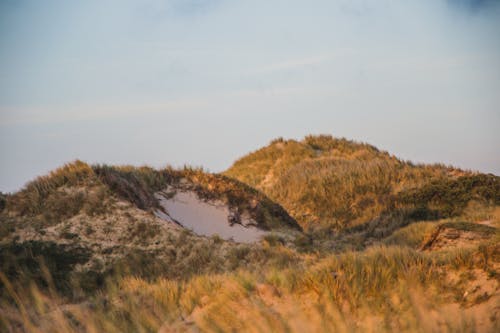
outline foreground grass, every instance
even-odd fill
[[[458,282],[450,283],[447,278],[450,273],[458,274],[475,269],[494,274],[494,266],[500,262],[500,251],[498,243],[486,243],[477,248],[434,253],[423,253],[404,246],[376,246],[361,252],[347,252],[340,255],[331,255],[319,260],[304,257],[302,263],[252,271],[242,269],[221,274],[206,274],[194,276],[186,281],[161,278],[151,281],[132,276],[108,281],[105,289],[84,301],[63,299],[53,288],[43,292],[33,285],[28,288],[14,287],[1,275],[12,301],[2,300],[0,326],[4,331],[50,332],[149,332],[190,331],[196,328],[209,332],[228,332],[235,331],[258,332],[301,332],[305,330],[314,332],[391,331],[450,331],[474,332],[480,329],[498,330],[498,321],[479,327],[475,318],[459,305],[465,302],[464,291],[467,287],[467,276],[463,276]]]

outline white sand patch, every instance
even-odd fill
[[[157,210],[155,213],[157,217],[168,221],[177,223],[199,235],[209,236],[218,235],[222,238],[228,240],[245,243],[256,242],[267,233],[251,224],[257,224],[248,217],[241,217],[241,224],[232,224],[229,222],[232,214],[227,205],[223,204],[222,202],[206,201],[200,199],[194,191],[179,191],[172,196],[167,195],[163,192],[158,192],[155,195],[164,211]]]

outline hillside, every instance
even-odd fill
[[[174,220],[163,218],[167,213],[157,196],[164,191],[170,192],[171,198],[176,192],[192,194],[197,200],[191,210],[197,210],[202,203],[218,211],[222,208],[208,205],[214,201],[231,215],[217,221],[225,225],[227,239],[232,240],[232,230],[259,231],[260,239],[272,231],[285,235],[300,232],[300,227],[281,207],[256,190],[227,177],[205,173],[201,170],[187,168],[180,170],[169,168],[158,170],[146,167],[115,167],[99,165],[91,166],[83,162],[77,161],[60,168],[27,184],[21,191],[5,197],[3,207],[0,213],[0,239],[2,272],[12,279],[27,278],[43,279],[34,268],[38,263],[25,254],[27,250],[41,257],[61,279],[61,285],[67,284],[70,279],[79,280],[78,284],[85,289],[92,289],[102,284],[106,276],[113,274],[125,264],[137,274],[151,277],[152,273],[175,277],[185,277],[201,271],[224,271],[227,260],[219,260],[232,256],[231,249],[239,246],[233,242],[223,242],[218,235],[198,235],[182,224],[194,221]],[[213,219],[202,217],[197,223],[212,228]],[[19,259],[27,272],[17,272],[15,265]]]
[[[273,141],[268,145],[237,160],[224,174],[239,180],[264,192],[272,199],[279,203],[305,228],[323,228],[339,230],[367,223],[381,217],[397,214],[411,220],[437,219],[458,216],[465,211],[469,203],[474,202],[486,205],[500,205],[500,178],[492,175],[479,174],[441,165],[417,165],[397,158],[370,145],[324,135],[305,137],[302,141],[278,139]]]
[[[310,136],[301,141],[279,139],[238,161],[224,174],[214,174],[188,167],[182,169],[96,165],[76,161],[35,179],[18,192],[0,195],[0,332],[398,332],[498,332],[500,326],[500,177],[469,172],[440,165],[416,165],[398,159],[369,145],[325,136]]]

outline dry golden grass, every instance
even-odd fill
[[[200,330],[206,332],[301,332],[305,330],[315,332],[367,332],[425,332],[429,331],[456,332],[494,331],[498,328],[498,317],[490,321],[490,316],[498,316],[498,310],[492,309],[499,300],[497,279],[495,293],[478,304],[492,311],[487,316],[476,313],[473,307],[460,308],[469,278],[465,277],[458,282],[449,283],[449,274],[458,275],[473,268],[487,272],[500,262],[498,243],[485,243],[481,248],[434,253],[421,253],[407,247],[393,246],[373,247],[361,252],[349,252],[320,259],[304,258],[302,264],[249,271],[244,269],[222,274],[202,274],[183,281],[161,278],[151,281],[131,276],[109,281],[105,289],[86,301],[69,303],[54,290],[43,292],[34,287],[16,289],[1,275],[13,303],[3,299],[1,306],[1,326],[4,331],[48,332],[163,332]]]
[[[338,230],[365,223],[387,213],[399,209],[405,212],[413,220],[435,219],[461,215],[470,201],[475,199],[480,205],[489,204],[500,204],[500,178],[492,175],[481,175],[438,164],[432,165],[418,165],[398,159],[369,145],[322,135],[324,136],[308,136],[303,141],[287,140],[276,140],[266,147],[260,149],[236,161],[225,173],[265,192],[272,199],[279,203],[305,228],[322,228],[329,227]]]
[[[500,332],[500,273],[500,242],[499,178],[491,175],[476,175],[440,165],[424,166],[402,161],[369,145],[325,136],[308,136],[302,141],[277,139],[270,145],[240,160],[224,175],[209,174],[200,169],[186,167],[180,171],[170,168],[92,166],[76,161],[30,183],[21,192],[1,197],[0,225],[0,331],[5,332],[435,332]],[[269,234],[261,243],[248,245],[227,242],[217,237],[201,238],[189,232],[164,226],[150,213],[155,207],[154,193],[168,185],[182,189],[187,186],[202,197],[221,200],[239,209],[252,210],[263,228],[288,227],[288,231]],[[420,246],[442,229],[453,229],[454,245],[469,241],[469,246],[442,247],[438,250],[420,251]],[[305,226],[315,226],[302,233],[285,210],[260,192],[225,175],[233,176],[252,186],[256,186],[281,203]]]
[[[386,245],[395,245],[408,246],[415,249],[419,247],[427,236],[434,230],[437,224],[436,222],[423,221],[421,222],[417,222],[404,227],[397,230],[392,234],[388,237],[382,240],[382,243]]]

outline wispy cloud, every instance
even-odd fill
[[[274,63],[260,67],[256,68],[254,72],[261,73],[292,70],[301,69],[307,67],[315,66],[325,62],[332,57],[329,55],[320,55],[318,56],[313,56],[304,58],[292,59]]]
[[[177,0],[172,2],[172,8],[178,13],[182,15],[190,15],[206,11],[216,6],[220,1],[218,0]]]
[[[8,126],[28,124],[33,124],[75,122],[89,120],[97,120],[112,118],[121,118],[148,114],[168,111],[169,112],[181,112],[202,105],[201,101],[194,99],[188,100],[180,100],[169,102],[151,104],[121,105],[84,105],[68,107],[41,107],[29,108],[25,107],[17,108],[0,108],[0,126]]]
[[[48,107],[0,107],[0,127],[12,127],[21,125],[75,123],[82,121],[98,121],[108,119],[119,119],[141,117],[156,114],[166,114],[173,116],[192,113],[196,114],[201,109],[218,115],[234,111],[233,105],[246,101],[250,103],[259,101],[271,104],[273,99],[286,98],[293,96],[324,96],[332,94],[332,87],[326,86],[293,85],[285,87],[275,87],[267,89],[254,88],[226,90],[218,92],[207,93],[202,95],[181,97],[167,101],[153,103],[111,104],[106,105],[100,104]],[[273,112],[272,109],[266,112]]]
[[[166,16],[174,16],[187,17],[196,15],[206,13],[215,8],[220,4],[222,0],[148,0],[141,3],[139,7],[142,14],[146,14],[150,18],[162,19]]]

